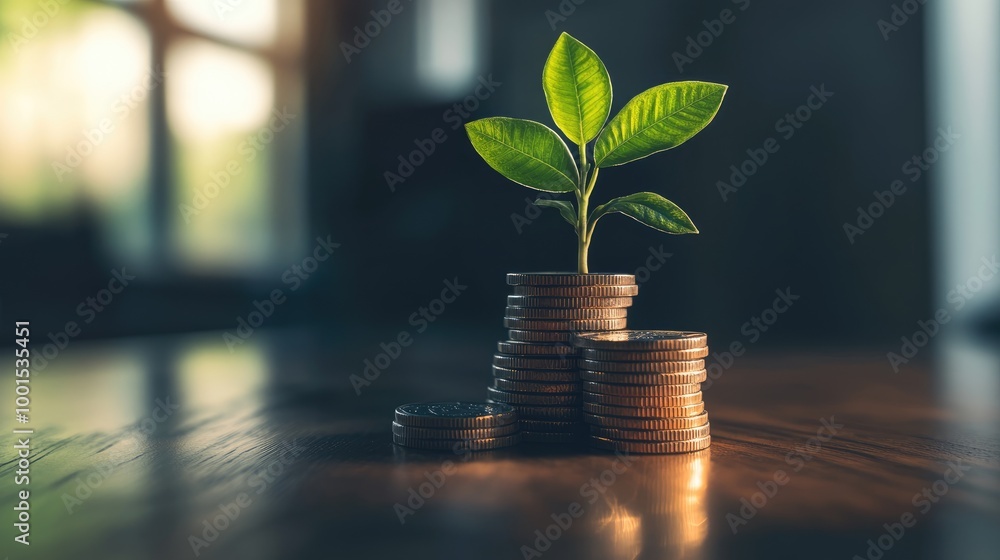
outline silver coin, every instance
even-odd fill
[[[395,415],[396,422],[404,426],[411,426],[431,428],[484,428],[498,426],[513,423],[518,419],[514,408],[501,403],[445,402],[435,402],[433,403],[414,403],[402,405],[396,408]]]
[[[680,350],[696,348],[707,346],[707,334],[699,332],[674,331],[630,330],[619,330],[614,332],[605,332],[579,333],[573,338],[574,345],[583,348],[588,348],[608,350]]]
[[[392,431],[394,435],[410,439],[464,440],[473,439],[494,438],[509,435],[519,431],[519,425],[514,423],[488,428],[462,428],[458,429],[426,428],[407,426],[392,422]]]

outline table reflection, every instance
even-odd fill
[[[704,557],[704,545],[708,532],[708,514],[706,498],[710,466],[710,449],[688,454],[659,456],[633,456],[628,459],[633,463],[607,490],[597,504],[594,534],[602,553],[593,556],[613,559],[656,558],[697,559]]]

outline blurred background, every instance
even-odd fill
[[[570,32],[601,54],[613,78],[616,113],[630,97],[658,83],[695,78],[731,85],[720,114],[704,132],[678,149],[603,173],[594,199],[602,200],[639,190],[658,191],[686,209],[702,232],[699,236],[665,237],[619,216],[602,221],[590,255],[594,271],[634,272],[654,250],[672,255],[648,277],[631,318],[639,326],[698,329],[729,337],[787,286],[802,299],[764,343],[890,345],[943,302],[949,287],[970,275],[997,244],[998,67],[996,7],[984,0],[943,7],[879,2],[818,3],[745,1],[671,2],[403,0],[394,15],[381,2],[243,0],[5,1],[0,9],[0,228],[4,311],[53,330],[74,317],[76,305],[108,283],[112,268],[133,274],[125,305],[111,306],[82,331],[80,339],[230,328],[281,280],[285,270],[311,253],[320,237],[340,244],[334,257],[320,266],[267,325],[398,325],[449,277],[471,286],[447,321],[500,332],[505,271],[568,270],[574,265],[574,235],[558,217],[525,206],[537,193],[505,181],[475,155],[460,125],[472,119],[503,114],[551,123],[539,83],[544,58],[559,32]],[[857,235],[844,231],[898,179],[907,190]],[[734,172],[770,137],[781,147],[734,191]],[[952,127],[959,139],[926,165],[911,162],[933,146],[940,127]],[[987,324],[997,285],[973,302]],[[413,152],[438,129],[442,132],[429,155]],[[833,94],[807,110],[813,88]]]
[[[701,80],[730,85],[720,113],[703,132],[676,149],[600,173],[595,202],[639,191],[657,191],[686,210],[702,234],[668,237],[618,215],[601,220],[590,253],[591,271],[636,273],[641,291],[629,313],[629,327],[704,330],[720,353],[735,341],[754,346],[750,360],[766,371],[773,355],[811,348],[807,362],[851,369],[856,349],[891,378],[891,358],[929,319],[945,312],[955,345],[917,355],[917,363],[937,355],[934,401],[995,442],[1000,359],[979,347],[1000,334],[1000,281],[993,280],[1000,241],[1000,4],[994,1],[850,0],[835,3],[775,0],[0,0],[0,319],[32,322],[33,406],[40,430],[70,430],[42,441],[49,460],[38,476],[35,527],[60,527],[58,551],[100,550],[105,558],[167,558],[211,511],[240,490],[249,465],[264,465],[292,430],[308,424],[321,433],[357,433],[360,419],[385,428],[394,403],[481,397],[496,340],[504,337],[505,273],[574,268],[575,235],[554,212],[531,205],[537,194],[494,173],[472,149],[461,124],[487,116],[513,116],[552,124],[541,88],[542,66],[559,33],[567,31],[599,53],[613,78],[615,114],[633,96],[664,81]],[[70,524],[60,495],[100,452],[123,472]],[[269,540],[278,524],[261,509],[228,544],[231,558],[278,557],[286,536]],[[421,338],[372,388],[352,382],[403,331]],[[298,487],[289,478],[271,500],[280,505],[286,492],[354,500],[349,488],[320,488],[343,473]],[[798,297],[773,325],[752,326],[778,297],[776,289]],[[143,423],[171,396],[184,408],[150,433]],[[955,526],[985,536],[996,526],[975,513],[956,517]],[[310,447],[315,464],[352,454],[325,440]],[[439,313],[432,304],[449,282],[468,287]],[[0,399],[13,399],[13,383],[2,383]],[[343,528],[366,522],[346,512]],[[12,475],[13,461],[0,464],[3,480]],[[277,508],[278,520],[300,519]],[[294,401],[291,386],[310,396]]]

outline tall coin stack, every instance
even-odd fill
[[[487,389],[490,402],[507,403],[517,409],[523,442],[569,443],[581,440],[585,431],[581,419],[581,387],[577,364],[578,354],[570,342],[574,333],[616,331],[626,328],[627,310],[638,291],[634,275],[622,274],[513,273],[507,275],[507,283],[513,287],[513,294],[508,296],[504,325],[509,331],[509,340],[498,342],[498,351],[493,360],[493,385]]]
[[[699,385],[706,379],[705,358],[708,354],[707,334],[694,332],[629,330],[610,333],[580,333],[574,337],[574,344],[580,351],[579,365],[582,382],[583,418],[590,428],[589,440],[592,445],[602,449],[651,454],[691,452],[707,448],[710,444],[710,428]]]

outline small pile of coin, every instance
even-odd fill
[[[674,453],[697,451],[710,446],[710,428],[699,384],[706,379],[705,358],[708,354],[707,335],[697,332],[628,330],[611,333],[580,333],[574,337],[574,344],[580,351],[579,365],[582,382],[583,419],[590,427],[589,443],[598,448],[639,453]]]
[[[512,273],[507,275],[507,284],[513,286],[513,294],[508,296],[504,324],[509,330],[509,340],[498,342],[498,351],[493,360],[493,385],[488,388],[489,401],[510,404],[518,411],[523,442],[566,443],[580,441],[585,428],[581,422],[582,395],[577,364],[577,352],[570,342],[574,333],[615,331],[626,328],[627,310],[638,290],[633,274]]]
[[[395,420],[392,425],[393,442],[402,446],[430,450],[449,450],[456,452],[489,450],[512,446],[521,442],[516,412],[512,407],[502,404],[454,402],[418,403],[401,405],[395,409]]]

